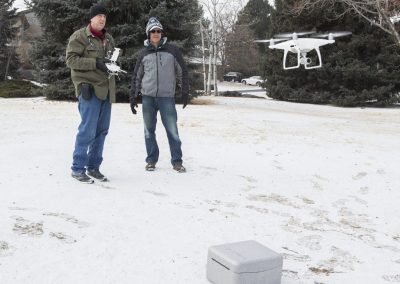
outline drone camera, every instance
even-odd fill
[[[307,57],[302,57],[301,60],[301,64],[306,65],[308,65],[312,63],[312,62],[311,58]]]

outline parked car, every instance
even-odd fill
[[[242,79],[241,82],[246,85],[246,84],[251,85],[256,85],[261,87],[261,84],[264,83],[265,80],[260,76],[250,76],[252,77]]]
[[[238,72],[229,72],[223,76],[223,80],[226,81],[232,81],[241,82],[242,78],[242,74]]]

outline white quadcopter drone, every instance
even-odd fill
[[[127,72],[121,69],[120,66],[118,66],[116,62],[119,56],[120,50],[120,48],[114,48],[114,51],[112,55],[109,54],[108,58],[111,62],[105,64],[108,70],[109,78],[114,75],[119,76],[119,73],[127,73]],[[111,53],[111,51],[108,52]]]
[[[321,46],[334,43],[335,42],[334,38],[348,36],[352,34],[351,32],[333,32],[322,34],[318,34],[314,32],[301,32],[297,33],[295,32],[293,33],[286,33],[275,35],[274,38],[267,40],[255,40],[255,42],[259,42],[263,43],[268,42],[270,43],[269,48],[274,49],[280,49],[284,50],[283,67],[285,70],[299,68],[302,63],[305,69],[313,69],[322,67],[322,61],[321,54],[319,48]],[[297,65],[291,66],[287,66],[287,55],[289,51],[293,53],[297,53]],[[312,61],[311,58],[307,57],[307,53],[314,49],[315,49],[317,53],[319,61],[319,64],[312,65]],[[309,37],[301,37],[304,36],[308,36],[310,35],[314,35]],[[275,43],[281,41],[285,41],[277,44]]]

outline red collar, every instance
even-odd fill
[[[94,29],[93,28],[90,23],[89,25],[89,29],[92,34],[96,37],[101,38],[99,39],[104,39],[105,31],[105,29],[104,29],[101,31],[97,31]]]

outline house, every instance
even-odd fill
[[[14,27],[18,28],[17,37],[13,40],[12,45],[16,47],[16,51],[19,57],[21,64],[20,70],[21,76],[27,79],[31,79],[32,77],[33,66],[29,59],[28,52],[32,45],[33,40],[42,35],[42,29],[39,21],[33,11],[28,9],[29,10],[21,10],[17,12]]]

